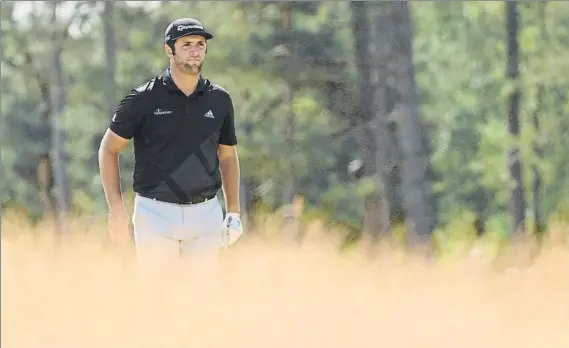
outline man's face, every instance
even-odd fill
[[[189,74],[196,75],[201,72],[205,56],[206,46],[206,41],[204,37],[197,35],[192,35],[179,38],[175,43],[175,54],[172,56],[173,62],[179,70]],[[166,49],[171,50],[168,46]]]

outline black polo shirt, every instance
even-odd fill
[[[109,128],[121,137],[134,140],[135,169],[133,175],[133,190],[143,196],[169,202],[183,202],[192,201],[203,196],[213,197],[221,187],[217,149],[219,144],[232,145],[237,144],[234,122],[234,108],[230,94],[223,88],[200,76],[195,93],[189,96],[184,95],[172,80],[169,68],[167,70],[138,87],[133,89],[120,101]]]

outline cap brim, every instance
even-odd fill
[[[169,42],[172,41],[174,41],[180,38],[185,36],[196,35],[202,36],[207,40],[209,40],[213,38],[214,36],[210,33],[206,31],[202,31],[198,30],[199,31],[194,31],[186,33],[180,35],[170,39]]]
[[[188,35],[199,35],[203,36],[208,40],[213,38],[213,35],[210,33],[206,31],[197,31],[199,32],[194,32]]]

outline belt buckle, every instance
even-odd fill
[[[206,198],[202,196],[202,197],[190,200],[188,203],[188,204],[192,205],[201,203],[207,200],[206,199]]]
[[[186,204],[191,205],[202,203],[214,198],[216,196],[212,196],[202,195],[197,198],[193,199],[191,199],[182,203],[182,204]]]

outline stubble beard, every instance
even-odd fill
[[[176,65],[180,71],[190,75],[196,75],[202,72],[203,62],[195,63],[191,63],[176,61]]]

